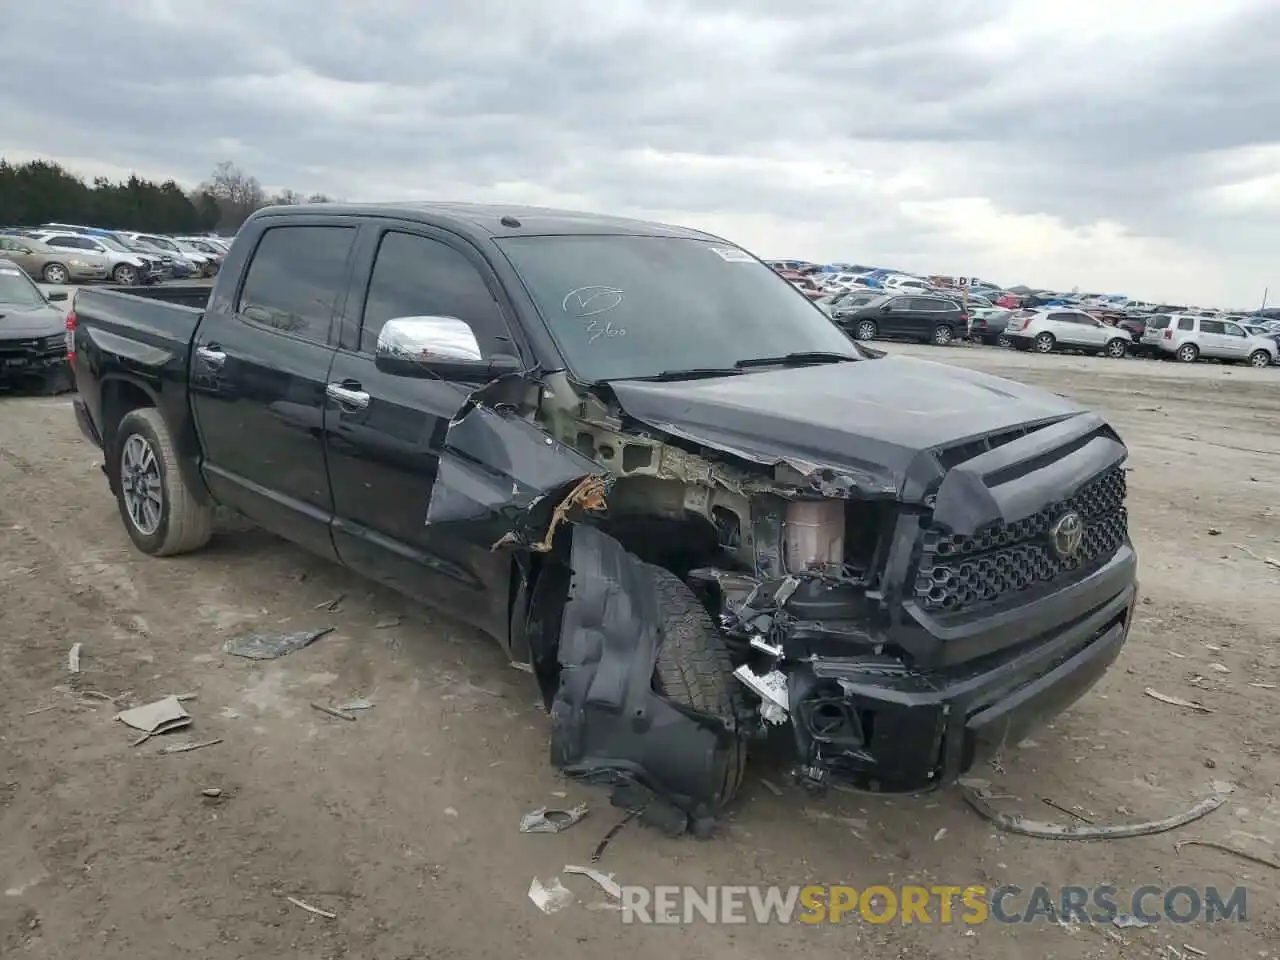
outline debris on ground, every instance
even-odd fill
[[[607,832],[597,845],[590,858],[592,863],[599,862],[610,843],[630,822],[640,816],[644,811],[644,807],[634,807],[629,809],[621,820],[612,827]]]
[[[53,704],[31,710],[25,712],[24,716],[31,716],[56,709],[58,705],[57,704]]]
[[[1160,820],[1128,824],[1106,825],[1049,823],[1027,819],[1019,815],[1002,813],[990,806],[987,791],[970,787],[961,787],[964,798],[973,809],[1000,829],[1010,833],[1044,839],[1090,840],[1117,839],[1151,835],[1169,831],[1201,818],[1217,809],[1225,803],[1226,795],[1231,792],[1231,784],[1218,782],[1213,785],[1214,792],[1185,811]]]
[[[225,653],[249,659],[260,660],[275,659],[304,648],[332,631],[333,627],[322,628],[324,629],[275,634],[251,633],[226,641],[223,648]]]
[[[219,799],[222,795],[222,790],[219,788],[206,788],[201,791],[202,796],[211,799]]]
[[[525,673],[533,674],[533,669],[532,664],[525,662],[511,661],[510,666]]]
[[[309,705],[316,710],[330,716],[347,721],[354,722],[357,718],[354,714],[316,702],[311,702]]]
[[[345,712],[363,711],[371,709],[376,705],[372,701],[366,698],[358,697],[337,705],[336,709]]]
[[[1199,712],[1210,713],[1214,711],[1208,706],[1179,697],[1165,694],[1149,687],[1144,690],[1145,695],[1160,701],[1171,705],[1183,707],[1195,710]]]
[[[1239,544],[1232,544],[1238,549],[1259,561],[1280,569],[1280,560],[1262,555],[1257,553],[1245,545]]]
[[[942,840],[946,836],[948,832],[947,828],[943,827],[938,830],[935,834],[933,838],[935,842]]]
[[[1277,689],[1277,684],[1265,682],[1249,682],[1247,685],[1254,688],[1272,690]]]
[[[77,642],[71,646],[68,655],[68,671],[73,674],[79,674],[81,669],[80,660],[82,644]]]
[[[340,594],[332,599],[315,605],[314,609],[319,610],[323,609],[329,612],[336,612],[345,599],[346,594]]]
[[[1144,928],[1149,926],[1149,923],[1131,915],[1127,914],[1119,914],[1112,919],[1113,925],[1119,928]]]
[[[402,622],[400,617],[394,617],[378,621],[375,625],[375,629],[387,629],[399,626]]]
[[[220,737],[205,741],[188,741],[163,747],[157,753],[160,755],[169,755],[189,752],[222,743],[223,741]]]
[[[592,868],[572,865],[564,865],[562,872],[568,874],[585,876],[597,884],[607,895],[616,900],[622,900],[622,891],[620,885],[615,881],[613,874],[606,874]]]
[[[1049,798],[1042,798],[1042,802],[1054,809],[1071,817],[1081,822],[1088,824],[1093,823],[1088,818],[1064,806]],[[1127,813],[1124,807],[1117,808],[1118,812]]]
[[[776,796],[782,796],[783,792],[779,787],[767,779],[761,778],[760,781],[763,786],[770,792]]]
[[[558,877],[545,886],[537,877],[533,877],[527,896],[543,913],[550,914],[555,913],[575,902],[575,898],[571,891],[564,887]]]
[[[142,732],[144,736],[133,742],[135,746],[144,742],[149,738],[189,726],[192,722],[192,718],[176,697],[170,696],[154,702],[120,712],[116,715],[116,719],[133,728]]]
[[[337,914],[313,906],[297,898],[287,895],[286,899],[294,905],[312,914],[323,917],[327,919],[336,919]]]
[[[1232,854],[1246,860],[1275,869],[1280,870],[1280,861],[1239,849],[1231,845],[1218,841],[1203,839],[1188,839],[1175,842],[1174,846],[1175,852],[1180,855],[1183,847],[1190,845],[1202,846]]]
[[[587,815],[588,807],[585,802],[567,810],[542,807],[528,813],[521,818],[519,829],[520,833],[558,833],[573,827]]]

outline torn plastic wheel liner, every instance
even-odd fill
[[[673,833],[704,830],[729,797],[735,780],[732,765],[737,762],[735,718],[701,713],[656,691],[654,677],[662,637],[658,579],[663,573],[628,553],[619,542],[589,525],[573,527],[570,560],[572,575],[559,630],[559,683],[552,700],[551,756],[553,765],[571,776],[614,787],[614,805],[646,808],[642,818]]]

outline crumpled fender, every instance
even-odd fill
[[[572,579],[562,617],[558,655],[560,680],[551,705],[551,760],[568,775],[614,786],[616,806],[644,807],[648,819],[677,833],[707,824],[722,804],[731,733],[721,719],[697,713],[656,693],[653,686],[654,669],[662,641],[662,617],[650,568],[606,534],[591,526],[579,525],[572,529],[571,565]]]

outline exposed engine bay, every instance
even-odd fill
[[[794,741],[796,781],[817,792],[834,780],[877,792],[927,790],[971,765],[977,740],[1007,737],[1028,702],[1037,715],[1081,694],[1114,658],[1128,628],[1130,565],[1095,585],[1104,602],[1057,636],[1049,631],[1071,617],[1035,623],[1000,640],[1012,653],[993,668],[973,642],[951,657],[932,636],[967,604],[1027,594],[1071,570],[1113,566],[1124,541],[1122,491],[1085,489],[1090,556],[1050,569],[1043,538],[1058,516],[1073,515],[1070,485],[1050,491],[1061,475],[1092,477],[1122,461],[1125,448],[1094,415],[1054,410],[943,457],[908,436],[900,449],[868,440],[874,458],[806,459],[783,446],[754,443],[749,417],[735,437],[667,421],[644,407],[646,385],[583,386],[552,373],[538,382],[509,376],[477,391],[451,425],[445,446],[461,455],[457,467],[441,460],[441,486],[468,463],[494,462],[492,429],[501,435],[514,484],[465,499],[491,508],[494,550],[512,549],[523,571],[512,619],[511,658],[530,662],[553,718],[552,757],[557,768],[613,787],[615,804],[640,809],[675,833],[710,822],[737,787],[744,742],[785,735]],[[671,573],[691,589],[717,627],[733,697],[701,708],[663,694],[654,678],[663,671],[662,577]],[[1011,500],[981,486],[980,476],[948,468],[961,458],[1030,458],[1066,441],[1069,461]],[[975,554],[975,564],[926,566],[927,554],[948,547]],[[1070,658],[1075,667],[1071,684],[1036,684]],[[437,495],[427,520],[447,523],[458,506]],[[988,553],[994,573],[979,572],[978,553],[1007,543],[1022,554]],[[937,511],[951,505],[943,536],[924,532]],[[903,598],[930,616],[904,623]],[[510,434],[528,427],[526,460]]]

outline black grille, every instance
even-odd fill
[[[994,525],[971,536],[956,536],[939,527],[926,526],[915,586],[915,602],[928,611],[958,612],[1001,600],[1017,592],[1060,579],[1083,574],[1109,560],[1127,540],[1126,481],[1123,467],[1116,467],[1095,479],[1068,500],[1051,503],[1032,516],[1014,523]],[[1069,509],[1078,512],[1084,524],[1083,539],[1079,550],[1071,557],[1063,560],[1050,544],[1050,527]]]

